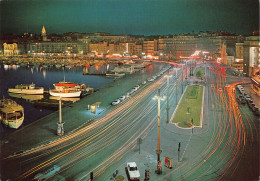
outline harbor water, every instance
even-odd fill
[[[33,102],[44,97],[40,95],[26,95],[12,94],[8,93],[8,88],[13,88],[19,84],[29,84],[34,83],[38,87],[44,87],[45,90],[54,89],[53,84],[63,80],[76,83],[85,84],[89,87],[93,88],[96,90],[106,84],[114,80],[114,78],[110,78],[105,76],[83,75],[83,67],[63,68],[48,67],[48,68],[28,66],[30,67],[22,67],[18,65],[5,65],[1,64],[0,67],[0,94],[1,98],[9,98],[15,101],[24,107],[25,117],[24,121],[22,125],[19,129],[35,121],[48,114],[56,110],[40,107],[35,107]],[[1,123],[0,126],[0,138],[6,136],[16,130],[5,127],[5,125]],[[98,67],[91,67],[91,71],[95,71],[96,68],[97,73],[104,70],[105,65]],[[44,95],[45,99],[50,95]]]

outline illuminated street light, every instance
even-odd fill
[[[61,96],[59,99],[59,122],[57,123],[58,125],[57,131],[57,135],[60,136],[64,135],[64,127],[63,126],[64,122],[62,122],[62,108],[61,103],[62,105],[61,100]]]
[[[167,115],[167,123],[169,123],[169,78],[173,77],[171,76],[173,75],[165,75],[164,77],[168,78],[167,79],[167,109],[166,107]]]
[[[162,151],[160,148],[160,101],[165,99],[165,96],[161,97],[160,94],[160,89],[158,89],[158,95],[157,95],[153,98],[154,100],[157,99],[158,101],[158,137],[157,148],[156,152],[157,156],[157,174],[161,174],[161,170],[162,166],[160,158],[160,155]]]

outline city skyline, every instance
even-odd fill
[[[147,36],[152,35],[163,35],[195,32],[204,31],[215,31],[220,30],[238,34],[252,34],[253,31],[259,29],[258,2],[253,0],[249,1],[237,0],[224,1],[204,0],[193,1],[187,0],[183,1],[179,0],[172,1],[168,0],[163,1],[153,0],[136,0],[132,1],[126,0],[102,0],[94,1],[90,0],[82,1],[84,0],[70,1],[66,0],[52,1],[47,0],[45,1],[31,1],[27,0],[17,1],[16,0],[8,1],[0,1],[1,9],[1,24],[0,34],[21,34],[25,32],[39,34],[43,25],[45,26],[48,34],[56,33],[60,34],[68,32],[93,33],[98,32],[105,32],[113,34],[122,34],[143,35]]]

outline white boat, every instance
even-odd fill
[[[22,106],[18,104],[14,101],[10,99],[3,99],[1,100],[0,101],[0,120],[7,126],[11,128],[15,128],[15,129],[19,128],[22,124],[24,120],[24,110]]]
[[[49,94],[52,96],[59,97],[68,97],[66,98],[80,97],[81,95],[81,91],[75,90],[68,90],[70,89],[66,90],[61,90],[51,89],[53,90],[49,90]]]
[[[25,94],[44,94],[44,88],[42,87],[35,87],[35,84],[31,83],[33,84],[24,84],[16,85],[15,88],[10,88],[9,87],[8,92],[12,93]]]
[[[80,97],[82,91],[86,91],[86,87],[85,84],[77,84],[77,83],[61,81],[61,82],[54,84],[55,89],[51,89],[49,92],[49,93],[51,96],[60,97]]]

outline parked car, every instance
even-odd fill
[[[129,92],[130,95],[134,93],[134,92],[137,90],[133,89]]]
[[[117,99],[115,100],[110,104],[115,105],[116,105],[120,103],[120,99]]]
[[[127,165],[127,171],[129,175],[131,181],[132,180],[139,180],[140,178],[140,173],[135,162],[128,162]]]
[[[142,83],[143,85],[146,84],[146,81],[143,81]]]
[[[150,82],[153,82],[155,80],[152,78],[147,80]]]
[[[254,112],[259,111],[259,108],[254,106],[253,108],[252,106],[252,111]]]
[[[247,98],[247,103],[248,105],[254,102],[253,101],[250,97],[248,100]]]
[[[246,103],[245,98],[241,95],[237,97],[238,102],[242,104],[245,104]]]
[[[248,105],[251,110],[253,110],[253,107],[255,107],[255,104],[253,103],[251,103]]]
[[[120,101],[121,101],[125,100],[126,96],[121,96],[119,97]]]
[[[260,110],[259,109],[255,111],[254,114],[259,117],[260,115]]]

